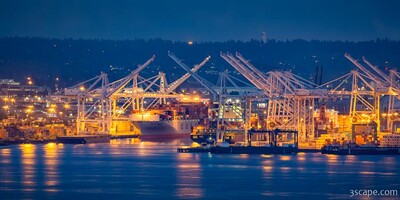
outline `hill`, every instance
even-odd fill
[[[312,79],[317,65],[324,66],[323,81],[327,81],[346,73],[355,67],[343,56],[346,51],[356,58],[366,57],[372,62],[385,70],[396,67],[400,65],[400,41],[394,41],[382,39],[360,42],[336,41],[298,40],[284,41],[268,40],[265,44],[257,40],[246,41],[205,42],[189,44],[181,41],[171,41],[158,39],[144,40],[140,39],[132,40],[64,39],[13,37],[9,38],[0,38],[0,78],[12,78],[25,83],[28,76],[33,78],[35,84],[45,85],[53,87],[56,78],[59,78],[61,87],[69,86],[80,81],[88,79],[98,74],[102,71],[108,73],[113,80],[123,77],[154,54],[157,56],[155,61],[143,72],[142,76],[149,77],[161,71],[166,73],[171,82],[183,75],[184,71],[167,56],[167,51],[172,51],[187,64],[191,66],[200,62],[207,56],[211,55],[211,59],[199,72],[203,77],[207,77],[210,81],[215,82],[218,71],[233,70],[218,54],[222,51],[240,52],[244,56],[252,61],[255,66],[264,71],[277,69],[282,70],[291,70],[295,73],[308,79]]]

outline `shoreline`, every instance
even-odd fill
[[[26,140],[10,141],[0,141],[0,146],[5,146],[21,144],[45,144],[54,142],[58,142],[57,141],[56,139],[49,139],[45,140]]]
[[[14,141],[4,140],[0,141],[0,147],[5,146],[23,144],[45,144],[54,142],[56,143],[59,141],[56,139],[46,139],[44,140],[22,140]],[[110,137],[112,138],[110,139],[117,139],[134,138],[139,138],[139,135],[114,135]]]

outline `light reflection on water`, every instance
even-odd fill
[[[306,153],[302,152],[299,152],[296,156],[297,161],[302,162],[306,160]]]
[[[203,197],[202,184],[201,182],[202,172],[201,166],[198,161],[194,163],[191,161],[200,159],[196,154],[178,154],[177,157],[177,172],[176,170],[177,176],[177,180],[176,189],[177,197],[181,199],[199,199]]]
[[[283,155],[279,156],[279,159],[282,161],[287,161],[291,160],[291,156],[286,155]]]
[[[19,145],[21,152],[22,150],[21,157],[22,155],[21,161],[22,165],[21,169],[22,179],[22,189],[26,191],[33,191],[33,186],[34,188],[36,183],[35,176],[37,175],[36,170],[36,158],[35,160],[36,155],[35,151],[36,149],[36,145],[30,144],[23,144]]]
[[[12,157],[12,153],[11,149],[0,149],[0,160],[1,166],[7,166],[1,171],[0,172],[0,183],[3,184],[14,184],[15,182],[12,171],[14,169],[10,166],[12,162],[11,155]]]
[[[300,153],[296,155],[213,155],[208,153],[200,154],[176,154],[176,147],[183,145],[192,145],[186,141],[177,140],[166,142],[125,139],[123,140],[113,140],[108,144],[73,145],[51,144],[27,144],[0,148],[0,197],[4,196],[8,199],[72,199],[83,196],[92,198],[111,199],[233,199],[259,199],[278,196],[292,198],[300,195],[309,199],[321,199],[334,198],[345,199],[349,198],[349,190],[358,188],[385,189],[400,189],[399,179],[400,157],[392,156],[347,156],[323,155],[316,153]]]
[[[57,186],[59,183],[59,174],[58,170],[59,158],[59,154],[62,153],[63,144],[58,145],[55,143],[49,143],[44,145],[44,149],[45,153],[44,155],[45,169],[44,168],[45,176],[45,185],[49,187],[50,187],[49,192],[56,192],[59,190],[51,187]]]

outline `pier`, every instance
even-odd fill
[[[1,132],[7,137],[15,139],[52,140],[58,137],[63,140],[69,137],[76,138],[86,141],[85,135],[108,134],[112,138],[176,138],[202,130],[207,134],[196,136],[198,140],[204,140],[210,144],[221,144],[228,141],[233,146],[264,146],[277,147],[276,141],[283,138],[293,138],[292,144],[300,149],[321,149],[324,145],[337,144],[356,143],[360,145],[374,144],[384,146],[400,146],[397,141],[395,131],[396,123],[400,121],[400,115],[394,105],[399,102],[400,87],[398,83],[400,73],[395,70],[382,71],[364,57],[358,60],[347,53],[343,56],[357,69],[325,83],[314,83],[289,71],[276,71],[262,72],[240,53],[221,52],[219,56],[239,74],[237,76],[229,70],[219,73],[218,83],[212,83],[195,73],[211,60],[210,54],[191,67],[173,53],[168,51],[168,55],[186,74],[168,84],[165,73],[161,72],[152,77],[142,77],[140,73],[157,58],[153,55],[124,77],[110,83],[107,73],[102,73],[90,79],[60,90],[54,94],[43,99],[39,97],[28,97],[22,100],[14,97],[4,97],[4,108],[7,112],[16,113],[16,107],[26,107],[25,111],[27,118],[23,125],[17,127],[18,119],[9,118]],[[189,92],[178,89],[190,78],[196,80],[199,87]],[[50,123],[41,128],[40,122],[29,121],[35,116],[45,114]],[[278,136],[273,134],[273,130],[285,130],[297,133],[295,137],[287,135]]]

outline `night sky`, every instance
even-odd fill
[[[351,40],[369,40],[378,38],[400,39],[400,0],[301,0],[292,1],[278,0],[274,1],[266,0],[246,0],[242,1],[212,0],[127,0],[0,0],[0,37],[15,36],[34,36],[64,38],[92,38],[113,39],[156,38],[187,41],[215,41],[260,39],[263,31],[267,33],[267,37],[281,40],[292,39]]]

